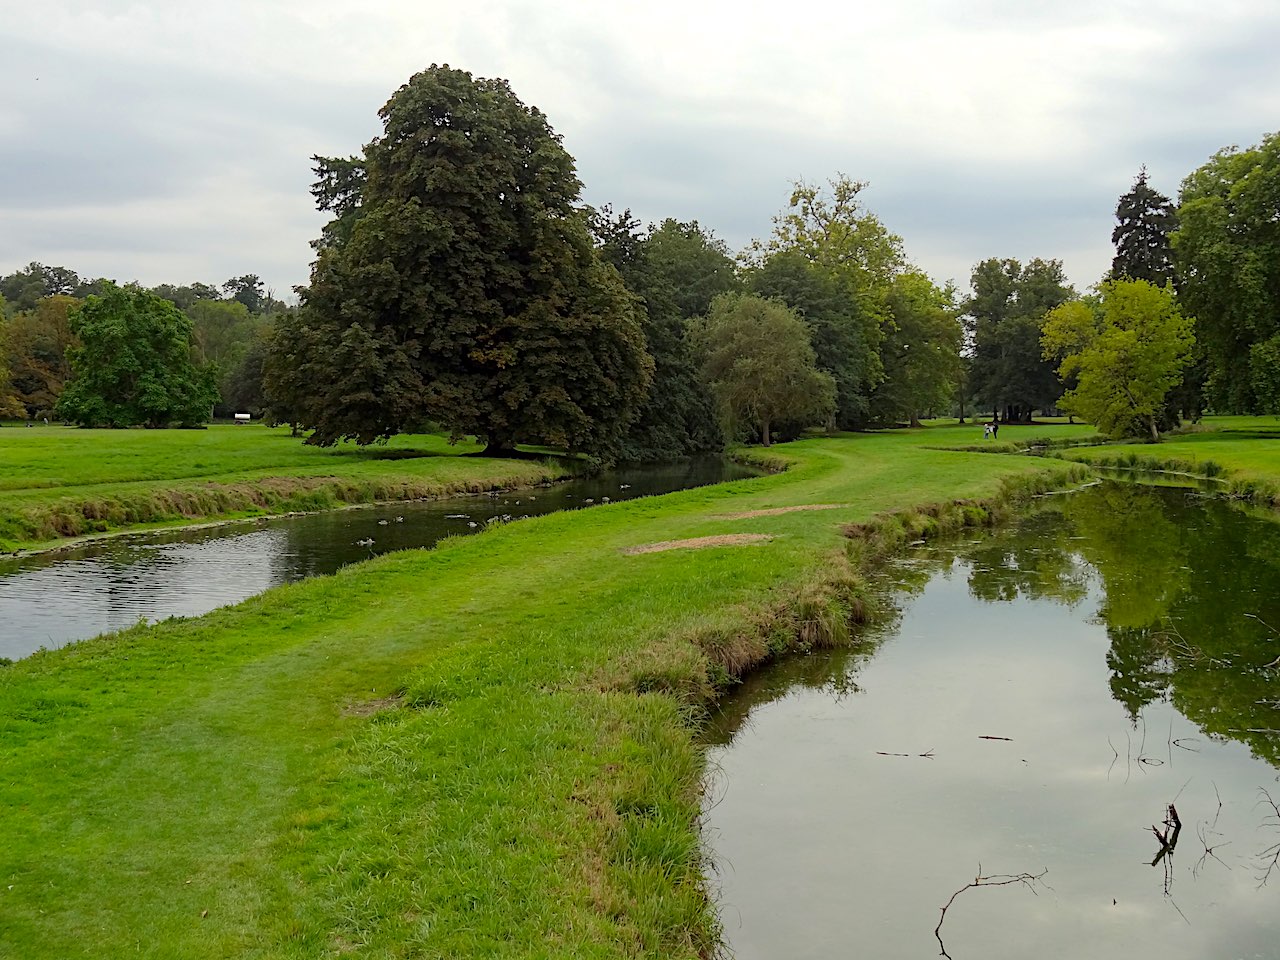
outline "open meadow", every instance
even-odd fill
[[[718,926],[706,893],[698,821],[703,768],[697,718],[725,684],[778,653],[850,640],[850,625],[868,614],[876,561],[911,540],[991,520],[1022,496],[1080,483],[1086,468],[1052,459],[949,451],[939,447],[972,444],[977,430],[970,425],[802,440],[765,453],[789,468],[774,475],[509,524],[426,551],[397,553],[280,589],[197,619],[168,621],[38,654],[0,669],[0,955],[38,959],[132,955],[175,957],[694,957],[711,953]],[[1013,427],[1005,439],[1087,436],[1086,425]]]

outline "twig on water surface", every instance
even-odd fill
[[[1223,836],[1215,830],[1222,810],[1222,801],[1215,782],[1213,784],[1218,804],[1214,819],[1211,823],[1201,822],[1197,824],[1197,834],[1204,851],[1202,855],[1192,869],[1193,878],[1198,878],[1200,872],[1211,858],[1217,861],[1229,870],[1232,868],[1214,852],[1219,848],[1230,844],[1229,842],[1210,845],[1207,836],[1219,837]]]
[[[933,758],[935,753],[932,747],[928,751],[916,754],[906,753],[900,753],[880,751],[875,751],[876,755],[895,757],[910,757]]]
[[[1257,877],[1259,889],[1268,883],[1270,876],[1280,863],[1280,841],[1260,852],[1257,856],[1262,874]],[[1262,796],[1257,805],[1267,806],[1271,809],[1272,813],[1265,816],[1261,826],[1266,827],[1280,826],[1280,805],[1271,796],[1265,788],[1258,788]]]
[[[978,739],[998,741],[1003,741],[1012,742],[1012,738],[1001,736],[983,735],[979,735]]]
[[[1038,896],[1036,886],[1048,872],[1047,867],[1038,874],[1024,873],[1013,875],[996,875],[986,876],[982,875],[982,867],[979,863],[978,874],[973,881],[955,891],[944,906],[940,907],[941,913],[940,918],[934,932],[940,947],[940,955],[951,960],[951,955],[947,952],[941,932],[948,910],[962,893],[972,888],[992,886],[1005,886],[1015,884],[1021,884]]]

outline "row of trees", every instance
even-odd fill
[[[817,422],[838,428],[905,419],[946,406],[961,376],[958,298],[909,266],[898,238],[859,202],[864,185],[840,176],[825,189],[799,184],[770,236],[737,259],[701,225],[668,220],[645,229],[627,212],[583,210],[573,161],[541,112],[520,102],[506,83],[435,66],[411,79],[381,110],[385,133],[365,146],[362,157],[316,158],[316,202],[334,216],[315,245],[318,253],[302,310],[284,319],[266,363],[266,388],[275,414],[310,429],[312,442],[371,441],[426,421],[486,440],[493,451],[508,450],[517,439],[624,457],[667,457],[721,447],[725,431],[767,439]]]
[[[110,356],[123,368],[129,365],[105,343],[85,343],[79,328],[87,324],[93,337],[104,331],[88,316],[77,316],[88,302],[106,301],[93,310],[114,316],[122,337],[135,333],[141,351],[158,364],[160,354],[149,354],[141,344],[151,338],[156,317],[166,317],[171,333],[187,344],[183,373],[174,381],[175,371],[150,370],[147,376],[194,390],[196,380],[215,389],[197,419],[207,418],[212,405],[218,415],[228,415],[234,410],[263,408],[261,367],[277,315],[290,309],[266,290],[260,278],[252,274],[227,280],[220,288],[201,283],[179,286],[164,284],[146,291],[136,285],[127,285],[128,297],[110,279],[81,280],[73,270],[33,263],[0,279],[0,416],[18,418],[64,417],[80,423],[92,406],[59,406],[59,401],[74,378],[105,385],[113,378],[122,385],[134,382],[124,377],[125,369],[103,370],[96,367]],[[73,363],[81,366],[83,377],[73,377]],[[171,400],[180,409],[184,400],[175,393]],[[133,403],[131,398],[117,396],[115,402]],[[124,422],[154,422],[153,417]]]
[[[1224,151],[1185,181],[1180,208],[1151,188],[1144,172],[1118,205],[1112,275],[1085,297],[1070,288],[1059,260],[987,259],[975,265],[967,298],[913,268],[898,237],[861,203],[865,184],[840,176],[823,187],[798,183],[769,235],[736,257],[702,225],[669,220],[645,228],[627,211],[585,209],[573,162],[542,112],[523,104],[503,80],[484,80],[445,66],[415,75],[380,111],[384,129],[357,157],[316,159],[316,203],[332,217],[314,244],[317,256],[300,308],[285,308],[251,275],[222,285],[125,289],[36,264],[0,280],[5,310],[0,413],[57,411],[80,422],[118,422],[84,394],[107,383],[140,382],[90,369],[118,355],[84,338],[128,328],[133,310],[138,338],[162,315],[173,344],[185,339],[191,364],[178,379],[190,387],[172,411],[215,389],[224,410],[251,409],[310,431],[310,442],[371,441],[426,424],[485,439],[493,452],[531,441],[612,457],[656,459],[721,448],[726,434],[768,440],[817,423],[833,429],[916,421],[923,414],[981,409],[1013,422],[1059,406],[1114,432],[1151,434],[1200,406],[1202,393],[1221,410],[1274,408],[1280,392],[1280,340],[1276,325],[1274,183],[1279,183],[1273,139],[1249,151]]]

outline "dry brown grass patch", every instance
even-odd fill
[[[849,506],[849,504],[811,504],[809,505],[800,505],[762,509],[719,516],[715,519],[724,519],[733,520],[785,514],[794,512],[828,510],[839,509]]]
[[[746,545],[766,542],[772,540],[772,536],[760,534],[727,534],[679,540],[666,541],[629,547],[622,550],[624,555],[632,555],[658,552],[676,549],[700,549],[719,546]]]
[[[403,694],[395,694],[387,697],[351,703],[344,707],[342,712],[343,716],[362,717],[369,717],[386,710],[396,709],[402,704]]]

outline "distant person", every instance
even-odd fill
[[[992,435],[992,424],[987,422],[984,426],[984,440],[990,439]]]
[[[998,439],[998,435],[999,423],[998,419],[994,419],[991,424],[992,438],[994,439]]]

